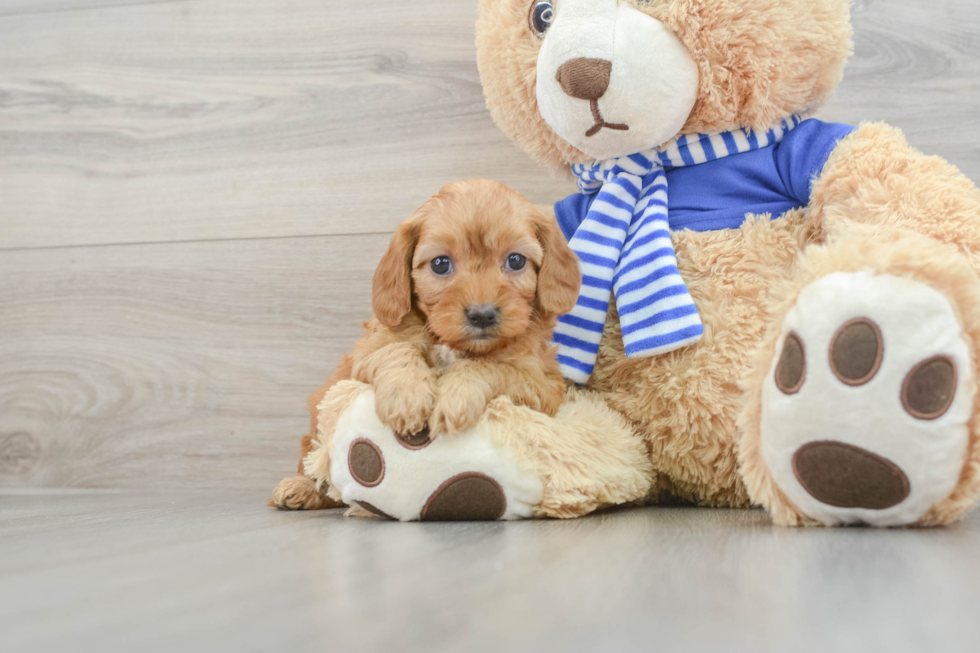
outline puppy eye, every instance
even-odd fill
[[[440,256],[431,261],[430,266],[433,272],[438,275],[446,275],[450,273],[453,268],[451,259],[444,256]]]
[[[539,38],[543,38],[546,32],[550,27],[554,19],[555,13],[553,2],[542,1],[544,2],[536,2],[532,7],[529,17],[530,27],[533,33]]]
[[[526,257],[520,254],[515,253],[508,256],[506,263],[506,269],[513,271],[521,271],[526,265]]]

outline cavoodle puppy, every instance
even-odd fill
[[[398,433],[414,434],[428,428],[432,437],[457,434],[474,426],[492,399],[506,394],[513,402],[554,416],[567,393],[550,338],[557,316],[569,312],[577,301],[581,278],[578,261],[553,219],[545,216],[517,191],[486,179],[450,183],[399,226],[374,275],[372,303],[375,318],[365,323],[365,335],[339,365],[332,379],[310,398],[311,432],[303,439],[299,476],[281,482],[269,504],[283,508],[315,508],[332,507],[303,475],[302,460],[316,435],[316,406],[330,387],[339,380],[352,379],[373,385],[379,419]]]
[[[555,223],[536,210],[523,196],[501,184],[485,180],[472,180],[448,184],[398,229],[374,276],[373,289],[374,319],[366,324],[367,335],[353,348],[352,378],[374,385],[378,417],[397,432],[416,433],[429,425],[432,436],[459,433],[473,427],[494,397],[507,394],[514,403],[554,415],[563,400],[566,390],[550,339],[556,316],[569,311],[576,302],[580,283],[578,262]]]

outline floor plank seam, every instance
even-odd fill
[[[138,246],[220,243],[263,241],[334,238],[353,238],[371,236],[390,236],[394,231],[376,231],[345,233],[302,234],[293,235],[217,238],[212,238],[177,240],[141,241],[106,243],[89,243],[29,246],[0,247],[0,252],[38,251],[72,249]]]
[[[48,9],[5,12],[0,8],[0,19],[7,18],[13,18],[25,16],[32,16],[87,11],[93,11],[109,9],[136,7],[155,5],[171,4],[192,2],[194,0],[150,0],[141,2],[138,1],[125,3],[70,7]]]

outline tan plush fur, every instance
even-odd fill
[[[310,409],[315,418],[312,434],[308,440],[304,437],[304,444],[300,465],[303,469],[307,480],[314,484],[317,491],[325,496],[339,507],[343,505],[339,493],[329,485],[331,454],[336,423],[340,416],[369,386],[352,380],[340,380],[327,389],[317,404]],[[314,505],[308,505],[302,509],[319,509]]]
[[[650,358],[626,359],[614,307],[600,347],[600,357],[589,387],[602,392],[608,404],[636,422],[647,440],[655,470],[670,479],[671,493],[696,503],[721,506],[748,506],[748,496],[738,474],[736,453],[738,438],[735,420],[743,398],[737,382],[750,364],[752,350],[766,328],[761,318],[772,282],[786,277],[806,235],[804,222],[797,214],[773,222],[764,217],[749,220],[738,230],[675,233],[679,268],[698,307],[706,329],[701,344]]]
[[[850,48],[849,0],[667,0],[646,2],[632,1],[633,6],[665,24],[683,42],[700,70],[699,97],[682,133],[708,133],[742,126],[767,129],[790,114],[810,111],[826,102],[839,82]],[[587,157],[556,135],[539,115],[535,91],[537,58],[542,42],[527,29],[530,0],[481,0],[477,32],[478,63],[488,106],[497,124],[520,146],[545,167],[559,168],[568,163],[588,161]]]
[[[536,515],[558,518],[577,517],[601,508],[645,499],[659,489],[643,440],[637,437],[630,423],[606,405],[595,392],[573,388],[555,418],[514,405],[506,396],[491,402],[484,424],[495,444],[511,452],[514,458],[535,471],[544,483],[544,495],[536,511]]]
[[[945,295],[955,306],[973,350],[977,352],[977,272],[980,268],[980,192],[951,165],[911,149],[897,129],[868,123],[840,143],[814,184],[811,205],[785,215],[750,218],[740,229],[702,233],[674,232],[679,267],[705,323],[705,336],[698,345],[650,359],[626,360],[614,305],[611,309],[590,387],[637,426],[649,449],[653,473],[650,500],[663,491],[704,505],[745,506],[752,500],[769,508],[778,523],[811,524],[774,486],[758,452],[761,383],[770,368],[781,321],[806,283],[831,272],[870,268],[928,283]],[[681,133],[722,131],[741,126],[765,128],[792,114],[812,112],[832,95],[850,51],[849,0],[623,0],[664,23],[684,44],[699,68],[699,98]],[[555,134],[538,113],[535,64],[542,43],[528,29],[529,0],[481,0],[477,34],[478,61],[488,106],[497,124],[536,161],[552,169],[587,160],[584,155]],[[980,422],[975,415],[968,460],[954,493],[920,518],[919,525],[947,524],[961,516],[980,496]]]

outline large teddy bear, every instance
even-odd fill
[[[333,379],[311,399],[312,430],[304,440],[299,476],[282,481],[272,503],[283,508],[347,506],[400,520],[575,517],[609,505],[680,499],[707,506],[763,506],[780,525],[941,525],[963,516],[980,494],[976,360],[980,326],[980,192],[952,166],[911,148],[897,129],[871,122],[855,128],[807,119],[834,92],[850,50],[849,0],[481,0],[477,33],[478,61],[488,105],[497,124],[538,163],[553,169],[571,169],[582,192],[557,202],[553,213],[581,261],[584,282],[578,304],[556,327],[560,363],[571,383],[566,402],[554,419],[495,398],[476,428],[459,436],[394,433],[377,419],[371,387],[348,380],[344,362]]]

